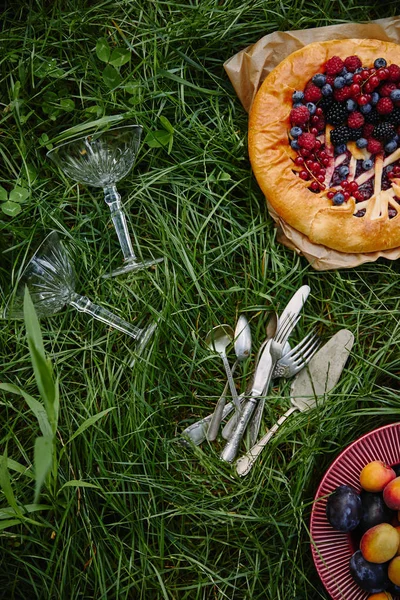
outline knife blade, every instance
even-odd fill
[[[227,462],[232,462],[236,456],[241,441],[247,426],[255,409],[259,398],[263,393],[266,383],[272,374],[274,362],[270,352],[272,340],[269,340],[264,349],[261,355],[255,372],[252,386],[250,396],[241,413],[238,420],[237,425],[231,437],[224,448],[220,456],[221,459]]]
[[[257,458],[278,429],[290,415],[296,411],[302,412],[313,409],[318,403],[322,403],[325,397],[338,382],[354,342],[354,336],[348,329],[342,329],[333,336],[313,357],[306,368],[299,372],[291,386],[291,406],[286,412],[259,442],[258,442],[243,456],[236,462],[236,470],[239,475],[243,476],[249,473]]]
[[[297,290],[288,303],[278,319],[278,323],[276,335],[279,333],[279,329],[284,326],[289,319],[292,325],[288,328],[282,343],[282,347],[285,344],[295,327],[300,317],[300,314],[305,303],[310,293],[310,288],[308,285],[304,285]],[[265,397],[259,401],[249,425],[249,443],[252,447],[256,442],[259,434],[265,403]],[[267,394],[268,389],[271,379],[270,377],[264,390],[263,397]],[[280,357],[275,361],[275,365],[277,361]]]

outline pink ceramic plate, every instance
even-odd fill
[[[363,467],[369,462],[376,460],[381,460],[392,466],[400,463],[400,423],[395,423],[374,430],[362,436],[346,448],[335,460],[325,474],[319,486],[315,496],[311,517],[311,528],[312,550],[314,562],[319,575],[326,589],[333,600],[367,600],[369,594],[361,589],[353,580],[349,571],[349,562],[352,555],[358,548],[358,541],[353,533],[342,533],[333,529],[327,520],[325,512],[327,497],[338,485],[351,485],[360,492],[359,475]]]

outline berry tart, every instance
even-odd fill
[[[376,40],[348,39],[312,43],[289,55],[266,77],[254,100],[249,116],[249,154],[254,173],[261,188],[272,207],[286,223],[307,236],[311,242],[346,253],[374,252],[400,247],[400,45]]]

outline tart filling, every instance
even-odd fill
[[[320,72],[316,73],[306,84],[304,90],[295,90],[292,95],[292,104],[288,142],[298,155],[293,160],[293,171],[300,179],[309,182],[308,189],[313,193],[324,192],[333,205],[342,205],[352,197],[355,201],[354,216],[364,217],[369,199],[374,198],[376,205],[380,205],[378,199],[384,191],[389,220],[398,214],[400,199],[400,182],[395,181],[400,175],[400,67],[396,64],[388,65],[385,58],[379,56],[372,65],[364,65],[356,54],[342,60],[339,56],[331,57]]]

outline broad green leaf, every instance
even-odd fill
[[[51,436],[53,432],[44,406],[38,401],[23,390],[15,385],[14,384],[0,383],[0,389],[22,396],[34,414],[38,422],[41,433],[45,436]]]
[[[106,38],[102,37],[97,40],[96,47],[96,54],[98,58],[102,61],[107,63],[109,60],[111,52],[110,47]]]
[[[9,201],[8,201],[1,204],[1,210],[7,215],[11,217],[15,217],[17,215],[22,211],[21,206],[17,203]]]
[[[168,119],[164,116],[160,116],[159,119],[165,129],[172,134],[174,133],[174,128]]]
[[[50,505],[40,504],[29,504],[21,507],[21,513],[28,513],[30,514],[34,512],[42,511],[47,510],[51,510],[52,507]],[[3,519],[15,516],[15,512],[13,508],[9,507],[4,508],[0,508],[0,519]]]
[[[4,187],[0,186],[0,201],[7,201],[8,199],[8,193],[6,189]]]
[[[50,140],[52,144],[58,143],[62,141],[65,141],[80,135],[88,130],[92,132],[98,130],[102,129],[112,124],[118,123],[124,119],[126,115],[114,115],[106,116],[91,122],[80,125],[75,126],[64,131]],[[47,144],[49,140],[47,134],[42,134],[41,138],[44,144]],[[46,136],[46,139],[43,137]]]
[[[8,458],[6,450],[0,458],[0,486],[8,503],[14,510],[16,515],[21,515],[21,512],[17,504],[11,484],[9,474],[7,463]]]
[[[103,80],[107,86],[111,89],[113,89],[118,86],[121,82],[121,77],[119,73],[113,66],[108,64],[105,68],[102,75],[103,79]]]
[[[153,132],[149,132],[146,136],[145,141],[151,148],[164,147],[164,148],[168,146],[172,137],[171,133],[165,130],[158,130]]]
[[[100,486],[87,482],[80,480],[71,480],[67,482],[61,487],[60,491],[67,487],[84,487],[88,488],[101,489]]]
[[[50,436],[36,438],[35,442],[34,453],[35,485],[35,495],[34,504],[38,501],[42,487],[46,477],[52,466],[53,450],[53,438]]]
[[[17,525],[21,523],[21,521],[17,519],[11,519],[7,521],[2,521],[0,524],[0,531],[12,526]]]
[[[60,105],[64,111],[69,112],[73,111],[75,108],[75,104],[73,100],[69,98],[62,98],[60,101]]]
[[[128,49],[124,48],[115,48],[112,52],[109,61],[110,64],[116,67],[119,67],[129,62],[130,58],[130,52]]]
[[[7,463],[8,469],[14,471],[31,479],[34,479],[34,475],[31,469],[12,459],[8,458]]]
[[[73,439],[74,439],[99,420],[113,410],[115,410],[115,406],[110,408],[106,409],[97,414],[90,417],[82,423],[68,441],[69,444]]]
[[[141,88],[140,84],[136,83],[127,83],[124,87],[125,91],[129,94],[135,95],[140,94],[142,88]]]
[[[10,192],[9,197],[10,201],[14,202],[21,203],[25,202],[28,198],[30,194],[29,190],[25,188],[19,186],[15,186],[15,188]]]

